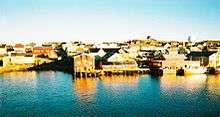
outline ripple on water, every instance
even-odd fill
[[[70,75],[65,73],[48,71],[49,72],[16,72],[0,75],[0,84],[1,98],[0,102],[1,106],[0,116],[8,115],[23,116],[81,116],[91,115],[104,116],[144,116],[148,115],[157,116],[181,116],[185,115],[192,116],[216,116],[220,114],[220,76],[211,76],[201,75],[182,77],[177,77],[173,75],[165,75],[162,77],[153,77],[149,75],[139,76],[118,76],[94,78],[79,78],[75,79]]]

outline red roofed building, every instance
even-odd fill
[[[18,53],[25,53],[25,48],[23,44],[15,44],[14,49],[15,52]]]
[[[48,56],[51,52],[52,51],[53,51],[52,47],[34,47],[33,50],[33,54],[37,56],[38,55],[47,55]]]

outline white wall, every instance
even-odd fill
[[[22,57],[18,56],[14,56],[16,57],[10,57],[10,60],[12,64],[31,64],[35,63],[34,58],[35,57],[24,57],[20,56]]]

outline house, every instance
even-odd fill
[[[216,68],[220,66],[220,50],[216,51],[218,52],[212,54],[212,55],[209,56],[209,67],[213,67]]]
[[[25,53],[12,53],[8,56],[4,56],[3,59],[3,67],[7,66],[8,65],[13,65],[16,64],[14,65],[21,64],[19,65],[26,64],[35,64],[35,57],[30,55],[26,55]]]
[[[165,54],[169,53],[168,50],[168,48],[162,47],[149,46],[147,47],[142,47],[141,50],[146,51],[159,51],[163,53],[161,54]]]
[[[187,59],[187,60],[194,61],[199,61],[201,66],[207,66],[209,63],[209,56],[213,54],[214,53],[216,53],[216,51],[191,51],[190,53],[186,55]]]
[[[7,52],[13,52],[14,50],[12,45],[6,45],[5,47]]]
[[[101,61],[95,61],[98,62],[102,62],[102,64],[105,64],[103,65],[108,64],[110,63],[106,60],[113,55],[115,53],[119,52],[120,48],[103,48],[102,47],[103,51],[99,48],[90,48],[89,51],[94,54],[96,52],[97,53],[101,53],[101,56],[97,55],[96,54],[96,58],[101,57]],[[105,54],[106,55],[102,55],[104,50]]]
[[[53,50],[55,49],[52,49],[52,47],[34,47],[33,50],[33,55],[37,57],[41,57],[46,58],[44,57],[52,59],[58,59],[58,55],[56,51],[54,51],[58,49]]]
[[[93,56],[98,56],[103,57],[106,53],[102,48],[98,49],[98,48],[94,49],[91,49],[90,52]]]
[[[0,44],[0,56],[3,56],[7,54],[6,44]]]
[[[25,53],[25,46],[22,44],[15,44],[15,46],[13,48],[15,53]]]
[[[74,72],[78,72],[93,71],[95,68],[95,57],[91,54],[84,53],[80,54],[76,56],[74,56]]]
[[[100,44],[95,44],[94,43],[93,48],[119,48],[118,44],[117,43],[109,42],[104,42]]]
[[[200,66],[200,61],[193,61],[185,60],[188,58],[183,54],[178,54],[178,53],[177,49],[176,51],[169,51],[171,52],[167,55],[164,55],[165,59],[165,60],[162,61],[162,66],[164,73],[176,73],[177,70],[181,68],[196,66]]]
[[[91,54],[92,55],[95,57],[95,69],[102,69],[102,65],[104,65],[109,64],[107,60],[107,59],[115,53],[119,51],[120,48],[89,48],[89,51]]]
[[[33,53],[33,49],[35,45],[35,43],[31,43],[29,44],[28,44],[24,46],[25,50],[25,53]]]
[[[33,50],[33,54],[36,56],[43,56],[41,55],[45,56],[49,56],[49,54],[53,51],[52,47],[34,47]]]
[[[132,70],[136,69],[134,70],[138,69],[138,65],[136,61],[134,60],[136,59],[131,58],[128,53],[124,51],[121,48],[119,51],[114,53],[110,56],[108,58],[104,58],[108,61],[106,61],[107,64],[104,63],[102,66],[103,70],[131,70],[134,69]]]
[[[175,69],[177,68],[175,67],[180,68],[185,66],[185,60],[186,58],[184,54],[178,54],[178,52],[176,51],[169,51],[171,52],[167,55],[164,55],[165,60],[162,61],[162,68]]]

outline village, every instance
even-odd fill
[[[186,41],[179,42],[177,41],[160,41],[149,36],[144,39],[135,39],[121,43],[114,42],[92,43],[84,43],[79,41],[71,42],[48,42],[38,45],[35,43],[24,44],[18,43],[14,45],[2,44],[0,46],[0,73],[15,71],[38,70],[61,70],[71,72],[77,77],[93,77],[99,75],[110,75],[114,74],[119,75],[119,74],[124,75],[140,74],[149,73],[154,75],[173,74],[180,75],[203,74],[207,73],[212,74],[216,74],[220,73],[220,41],[216,40],[211,40],[196,42],[192,42],[190,38]],[[52,64],[54,66],[48,67],[40,67],[44,65],[50,66]],[[59,64],[61,60],[63,64]]]

